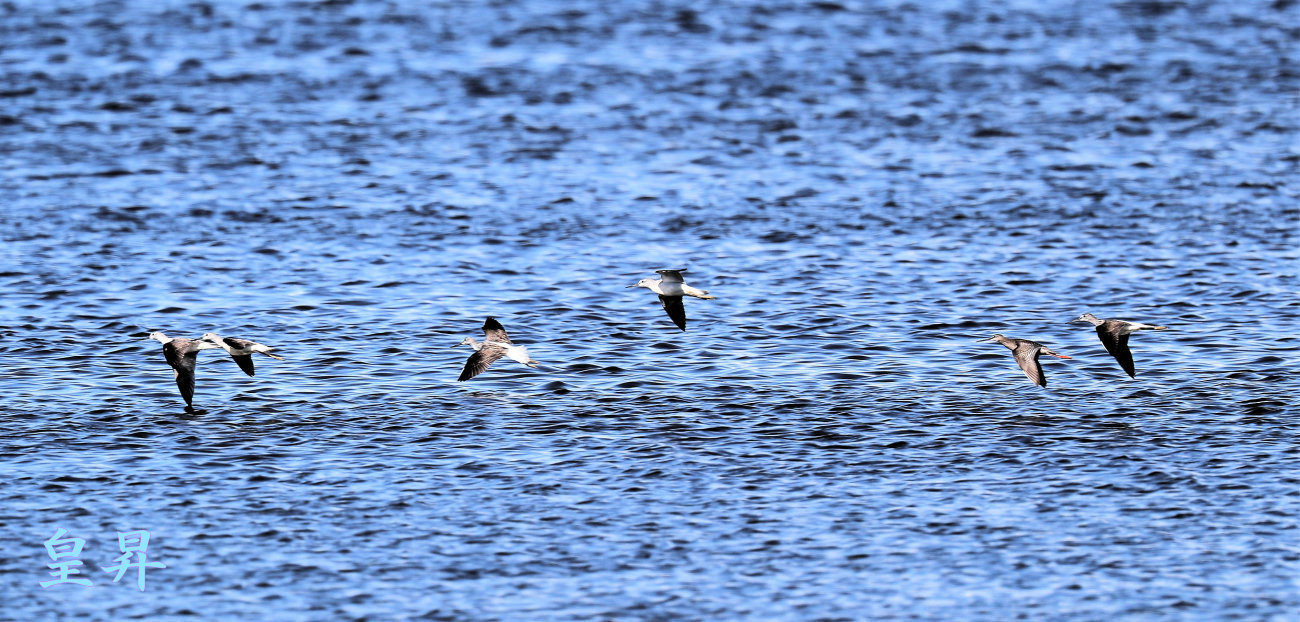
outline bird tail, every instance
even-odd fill
[[[709,300],[716,299],[716,296],[710,295],[708,291],[688,286],[684,286],[682,289],[683,293],[697,298]]]

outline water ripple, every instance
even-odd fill
[[[1280,617],[1296,611],[1294,457],[1298,341],[1295,76],[1279,52],[1297,8],[1288,4],[1118,3],[1083,12],[1071,4],[880,4],[446,3],[425,7],[360,0],[307,6],[227,3],[8,9],[0,58],[0,194],[0,370],[5,546],[18,560],[0,578],[13,617],[221,616],[466,619],[931,618]],[[87,566],[110,563],[117,529],[149,529],[153,535],[148,592],[115,585],[36,587],[46,577],[40,543],[59,526],[86,540]],[[210,330],[273,344],[286,361],[262,360],[251,379],[226,355],[201,354],[194,413],[186,413],[151,330],[194,336]],[[492,315],[543,364],[536,371],[504,359],[468,384],[454,381],[470,350],[452,347]],[[1065,324],[1085,311],[1171,327],[1131,339],[1138,379],[1128,379],[1087,326]],[[679,268],[718,300],[686,300],[689,332],[677,331],[651,293],[624,287],[660,268]],[[1073,359],[1044,361],[1050,390],[1031,386],[1003,347],[975,342],[995,332],[1038,340]]]

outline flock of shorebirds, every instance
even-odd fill
[[[229,353],[243,371],[250,377],[254,375],[253,353],[258,353],[280,360],[285,360],[281,357],[271,353],[272,348],[250,340],[235,338],[223,338],[212,332],[206,333],[199,339],[174,338],[168,337],[163,332],[151,332],[148,338],[162,343],[165,360],[174,370],[175,380],[188,409],[192,407],[198,351],[206,349],[220,348]]]
[[[247,339],[225,338],[209,331],[199,339],[170,338],[160,332],[152,332],[148,338],[162,342],[165,360],[174,370],[176,383],[189,411],[192,407],[198,351],[220,347],[225,350],[248,376],[254,376],[253,354],[260,354],[279,360],[285,360],[272,352],[273,348]],[[458,345],[468,345],[474,350],[465,364],[457,381],[466,381],[486,371],[492,363],[504,356],[534,369],[539,363],[530,357],[525,346],[512,343],[502,325],[495,318],[487,317],[483,325],[484,341],[467,336]],[[679,329],[686,331],[686,320],[683,297],[688,296],[708,300],[717,299],[706,291],[685,284],[682,274],[685,270],[655,270],[661,277],[642,279],[627,288],[644,287],[657,294],[660,302],[667,315]],[[1069,322],[1093,324],[1103,345],[1130,377],[1135,378],[1136,372],[1128,341],[1132,333],[1144,330],[1166,330],[1167,327],[1115,319],[1101,319],[1088,312]],[[1039,358],[1043,354],[1063,359],[1072,358],[1058,353],[1035,341],[1007,337],[997,334],[981,342],[998,342],[1010,349],[1018,365],[1032,383],[1045,388],[1047,383]]]
[[[1093,325],[1104,347],[1116,360],[1124,371],[1132,378],[1136,378],[1136,371],[1131,351],[1128,345],[1129,337],[1132,333],[1144,330],[1167,330],[1166,326],[1158,326],[1116,319],[1100,319],[1090,313],[1085,313],[1068,323],[1086,322]],[[996,334],[980,342],[997,342],[1010,349],[1020,368],[1033,383],[1041,387],[1047,387],[1047,382],[1038,357],[1043,354],[1069,360],[1071,357],[1060,354],[1039,343],[1030,340],[1009,338]]]

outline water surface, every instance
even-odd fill
[[[359,0],[323,3],[51,3],[0,8],[0,396],[2,616],[17,619],[223,618],[298,619],[1101,619],[1285,619],[1300,611],[1295,405],[1300,299],[1296,294],[1300,80],[1294,66],[1300,7],[1290,3],[736,3],[582,2],[414,3]],[[259,358],[253,379],[218,351],[200,354],[195,413],[186,413],[151,330],[193,338],[209,330],[277,345],[286,362]],[[492,315],[543,364],[535,371],[505,359],[469,383],[454,382],[470,350],[452,347]],[[652,293],[627,287],[657,268],[680,268],[718,300],[687,300],[688,332],[674,329]],[[1139,376],[1129,380],[1085,325],[1065,323],[1084,312],[1170,326],[1131,339]],[[41,544],[60,527],[88,541],[83,556],[95,585],[39,587],[50,561]],[[97,568],[118,556],[116,531],[149,529],[151,569],[144,594]],[[995,332],[1038,340],[1073,359],[1044,361],[1049,388],[1032,387],[1000,345],[973,343]]]

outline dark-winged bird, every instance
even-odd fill
[[[148,338],[156,340],[162,343],[165,360],[174,370],[175,380],[188,409],[192,409],[192,401],[195,384],[195,372],[198,352],[203,349],[218,348],[218,345],[202,340],[195,340],[180,338],[170,338],[160,332],[152,332]]]
[[[655,270],[661,277],[657,279],[644,278],[627,288],[644,287],[658,294],[660,302],[670,319],[682,330],[686,331],[686,317],[683,302],[683,296],[689,296],[709,300],[717,299],[706,291],[685,284],[682,275],[686,270]]]
[[[1128,344],[1130,334],[1142,330],[1167,330],[1166,326],[1157,326],[1115,319],[1100,319],[1089,313],[1085,313],[1068,323],[1088,322],[1094,326],[1101,342],[1109,353],[1114,357],[1121,367],[1131,378],[1135,378],[1135,367],[1131,351]]]
[[[1043,354],[1063,359],[1070,359],[1071,357],[1059,354],[1037,342],[1021,339],[1007,338],[1000,334],[995,334],[990,338],[978,342],[998,342],[1010,349],[1020,368],[1031,381],[1041,387],[1047,387],[1047,382],[1038,357]]]
[[[281,357],[271,353],[274,348],[249,340],[237,338],[223,338],[213,332],[203,334],[203,340],[210,342],[225,350],[245,373],[251,377],[254,373],[254,366],[252,354],[259,353],[278,360],[285,360]]]
[[[465,337],[458,345],[470,345],[475,351],[467,360],[457,381],[465,381],[482,373],[494,362],[504,356],[533,368],[538,367],[538,362],[531,359],[525,346],[512,344],[506,332],[500,323],[492,317],[487,317],[483,325],[485,339],[482,343],[471,337]]]

